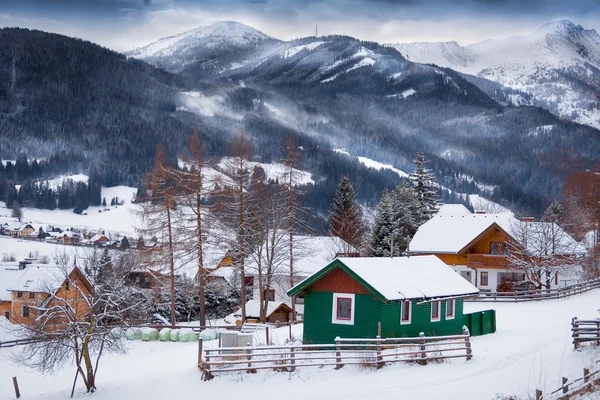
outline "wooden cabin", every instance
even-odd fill
[[[381,337],[417,337],[422,331],[427,335],[441,335],[460,334],[468,318],[463,313],[463,298],[479,293],[477,289],[435,256],[418,256],[414,257],[382,258],[371,257],[359,258],[338,258],[288,291],[289,296],[304,295],[304,343],[327,344],[334,343],[335,338],[375,338],[381,329]]]
[[[530,220],[519,221],[510,214],[478,214],[446,212],[442,210],[419,228],[410,244],[410,254],[435,255],[456,271],[465,279],[484,292],[507,291],[515,290],[515,286],[525,281],[525,273],[516,269],[510,265],[507,255],[512,250],[520,254],[540,240],[534,237],[534,232],[552,223],[544,222],[534,222]],[[565,259],[565,264],[569,264],[571,259],[575,259],[575,253],[580,252],[585,253],[585,249],[557,225],[553,223],[553,227],[561,237],[560,249],[554,257]],[[553,278],[553,286],[559,286],[560,277],[557,272]]]
[[[266,317],[266,323],[286,323],[290,321],[290,317],[292,310],[285,302],[269,302],[267,306]],[[260,302],[257,300],[251,300],[246,303],[246,322],[251,323],[256,323],[260,322]],[[236,324],[240,325],[242,324],[241,317],[241,308],[233,315],[237,317]]]
[[[22,274],[9,287],[7,291],[11,292],[10,323],[33,325],[37,323],[36,319],[37,315],[36,310],[32,307],[50,307],[60,304],[54,297],[66,300],[70,307],[74,310],[78,318],[85,318],[89,311],[89,306],[85,299],[93,290],[90,283],[78,267],[74,267],[65,277],[65,271],[58,267],[42,265],[29,265],[22,270]],[[65,322],[59,312],[50,325],[59,325]]]

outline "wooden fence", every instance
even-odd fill
[[[416,338],[404,338],[346,339],[337,338],[334,344],[241,347],[203,349],[203,342],[199,339],[198,358],[198,366],[203,372],[203,380],[211,380],[215,373],[240,372],[248,372],[253,373],[260,369],[291,372],[300,367],[313,367],[334,366],[337,370],[346,365],[357,365],[368,368],[380,368],[389,363],[404,362],[424,364],[455,358],[472,359],[469,330],[464,326],[462,335],[427,337],[422,333]]]
[[[600,279],[598,279],[579,283],[559,288],[551,289],[544,289],[528,291],[508,292],[491,292],[481,293],[477,296],[466,299],[464,301],[486,302],[484,301],[497,302],[516,302],[535,301],[564,298],[589,291],[600,287]]]
[[[559,388],[551,390],[546,394],[541,390],[537,389],[535,392],[535,400],[568,400],[585,393],[595,391],[595,386],[600,383],[600,370],[591,371],[587,368],[583,368],[583,375],[580,377],[571,381],[566,376],[561,379],[562,384]]]
[[[571,328],[574,348],[576,349],[579,348],[580,344],[586,342],[593,342],[597,345],[600,345],[600,319],[590,320],[580,320],[575,317],[572,319]]]

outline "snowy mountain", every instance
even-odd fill
[[[416,62],[436,64],[499,83],[504,86],[524,92],[530,95],[534,104],[545,108],[564,118],[596,127],[600,127],[600,112],[597,107],[598,81],[600,77],[600,35],[594,30],[587,30],[567,20],[559,20],[544,25],[531,34],[524,36],[515,36],[501,40],[488,40],[466,46],[459,46],[456,42],[395,44],[393,46],[410,60]]]
[[[265,44],[279,41],[255,29],[240,23],[229,21],[224,21],[207,26],[203,26],[193,30],[180,34],[164,38],[143,47],[135,49],[127,53],[128,56],[147,61],[157,66],[173,71],[177,70],[188,64],[200,61],[206,62],[217,57],[222,57],[230,53],[239,53]]]

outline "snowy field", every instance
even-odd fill
[[[119,206],[107,207],[109,211],[98,212],[106,207],[91,207],[83,211],[88,215],[80,215],[76,214],[71,210],[47,210],[23,207],[23,222],[28,222],[36,224],[51,225],[65,229],[73,227],[77,227],[88,228],[92,230],[118,232],[132,236],[140,225],[133,211],[139,208],[130,202],[135,196],[137,189],[125,186],[119,186],[115,187],[102,187],[101,191],[101,195],[109,203],[113,197],[117,197],[126,204]],[[0,202],[0,223],[8,221],[12,222],[17,221],[11,215],[11,209],[6,208],[5,202]]]
[[[222,399],[228,398],[261,399],[285,394],[286,400],[301,399],[400,399],[493,399],[499,393],[527,396],[537,387],[545,391],[559,387],[560,376],[579,377],[584,366],[592,366],[599,355],[595,348],[587,346],[581,351],[573,352],[570,335],[570,322],[572,317],[597,318],[600,301],[600,289],[571,298],[534,303],[507,304],[469,303],[465,306],[467,312],[492,308],[497,310],[497,334],[472,338],[473,358],[470,362],[462,359],[427,366],[398,364],[375,370],[347,366],[337,371],[329,367],[300,369],[293,373],[267,372],[220,375],[208,382],[201,381],[201,372],[196,368],[197,344],[190,343],[131,342],[128,356],[108,355],[100,364],[98,378],[98,392],[92,396],[97,400],[142,398],[146,400],[184,397],[194,394],[207,398]],[[73,368],[68,368],[53,376],[43,376],[12,363],[9,358],[12,349],[0,349],[0,400],[15,398],[10,378],[17,375],[24,399],[68,399],[73,377]],[[287,336],[287,327],[277,331],[278,343]],[[78,387],[75,398],[85,398],[82,388]],[[301,326],[297,326],[295,334],[300,335]]]

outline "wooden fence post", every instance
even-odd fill
[[[203,340],[200,336],[199,338],[198,343],[198,367],[200,367],[201,369],[202,361],[203,341]]]
[[[21,397],[19,388],[17,380],[17,378],[16,376],[12,378],[16,397],[17,399]]]
[[[212,375],[210,369],[210,358],[209,351],[207,350],[205,359],[206,359],[204,363],[203,364],[204,368],[203,373],[203,377],[205,381],[211,380],[213,376]]]
[[[296,368],[295,367],[295,362],[294,347],[290,347],[290,365],[291,363],[292,367],[290,367],[290,372],[294,372]]]
[[[247,343],[248,349],[247,347],[246,353],[247,351],[248,369],[248,373],[255,373],[258,371],[252,369],[252,362],[251,364],[252,356],[252,351],[250,347],[250,343]]]
[[[376,366],[378,370],[379,369],[383,367],[382,349],[382,345],[381,344],[382,340],[380,336],[377,336],[377,362]]]
[[[578,341],[578,337],[579,335],[577,330],[578,326],[577,321],[577,317],[573,317],[572,320],[572,335],[573,339],[574,349],[577,349],[579,345]]]
[[[569,378],[563,377],[562,378],[562,391],[564,394],[568,393],[569,389],[569,386],[567,385],[568,379]]]
[[[600,320],[596,319],[596,332],[595,332],[597,340],[596,341],[596,345],[600,345]]]
[[[267,346],[270,345],[269,330],[269,326],[266,326],[266,344]]]
[[[537,389],[536,388],[535,395],[535,399],[538,400],[542,400],[542,394],[543,394],[541,390]]]
[[[341,356],[340,338],[339,336],[335,338],[336,348],[336,369],[341,369],[343,366]]]
[[[472,353],[470,341],[470,334],[467,327],[465,326],[464,325],[462,329],[463,331],[463,335],[465,335],[466,357],[467,360],[471,360],[472,356]]]
[[[588,383],[589,379],[590,372],[588,368],[583,368],[583,377],[584,383]]]
[[[426,344],[425,334],[422,332],[421,331],[419,335],[421,343],[420,348],[422,361],[421,359],[420,363],[422,365],[427,365],[427,356],[425,342]]]

